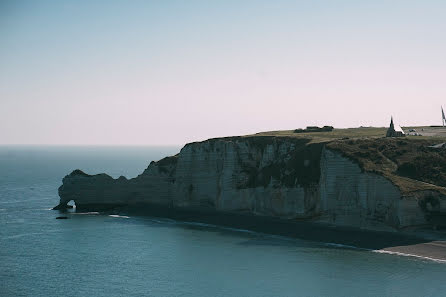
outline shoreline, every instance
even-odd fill
[[[317,242],[369,250],[379,253],[384,253],[416,257],[429,260],[446,263],[446,233],[437,236],[439,240],[424,238],[422,232],[376,231],[344,226],[339,226],[316,222],[276,218],[249,214],[222,212],[206,209],[198,209],[174,208],[165,206],[144,204],[128,206],[81,205],[76,207],[76,212],[95,211],[106,214],[129,216],[133,215],[140,216],[147,216],[172,219],[179,221],[193,223],[204,223],[216,226],[245,230],[267,234],[295,238]]]
[[[434,241],[430,242],[404,246],[398,246],[390,247],[378,250],[374,250],[374,252],[397,255],[413,257],[434,261],[442,263],[446,263],[446,241]]]

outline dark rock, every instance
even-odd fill
[[[52,210],[57,210],[64,211],[68,209],[72,209],[74,207],[73,205],[63,204],[58,204],[58,205],[52,208]]]
[[[64,210],[68,207],[67,206],[66,204],[58,204],[58,205],[52,208],[52,210]]]

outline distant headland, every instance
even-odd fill
[[[60,200],[55,209],[64,210],[70,201],[74,201],[77,210],[120,212],[132,211],[187,220],[195,220],[254,229],[312,239],[318,238],[369,247],[377,245],[381,248],[405,243],[409,239],[396,236],[410,230],[415,232],[417,240],[433,234],[446,227],[446,145],[446,128],[429,126],[396,128],[393,119],[389,128],[362,127],[358,128],[336,129],[330,126],[292,130],[263,132],[251,135],[217,138],[186,144],[178,154],[151,163],[141,175],[131,179],[123,177],[115,179],[105,174],[89,175],[77,169],[65,177],[59,191]],[[394,233],[385,241],[370,242],[367,236],[352,235],[353,230],[386,231]],[[354,228],[347,232],[338,233],[344,228]],[[318,230],[319,237],[308,230]],[[332,230],[331,226],[337,226],[336,232]]]

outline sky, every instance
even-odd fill
[[[0,144],[123,145],[174,145],[216,137],[250,134],[263,131],[296,129],[312,125],[331,125],[335,127],[388,126],[392,114],[396,123],[403,126],[441,124],[441,104],[446,108],[446,1],[374,0],[253,1],[249,0],[202,1],[194,0],[126,1],[0,0]]]

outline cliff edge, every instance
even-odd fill
[[[372,137],[340,137],[328,138],[320,134],[302,133],[285,135],[270,132],[251,136],[219,138],[188,144],[182,148],[179,154],[151,163],[141,175],[131,179],[122,178],[114,179],[106,174],[88,175],[77,169],[65,177],[59,190],[60,202],[56,209],[63,209],[71,199],[75,202],[77,209],[99,210],[142,205],[167,208],[241,214],[334,224],[376,230],[392,230],[430,225],[441,226],[444,220],[442,214],[446,207],[446,186],[441,165],[446,158],[443,151],[428,149],[433,140],[426,139],[408,139],[400,140]],[[430,164],[432,158],[437,161]],[[423,175],[420,170],[428,172]]]

